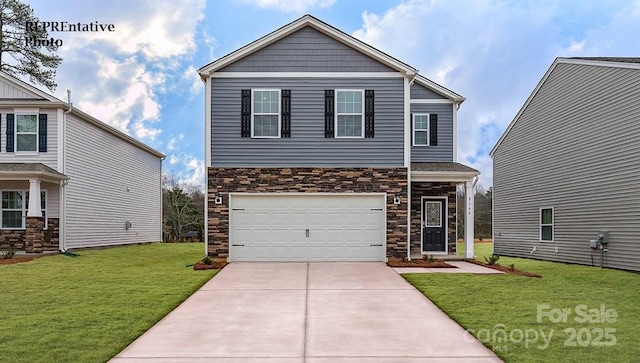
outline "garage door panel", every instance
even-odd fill
[[[230,256],[232,261],[385,261],[385,222],[384,207],[386,198],[382,195],[337,194],[311,195],[286,195],[272,194],[232,195],[230,234]],[[239,243],[245,246],[232,246]]]

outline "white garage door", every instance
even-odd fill
[[[268,194],[232,194],[230,201],[230,261],[385,261],[386,220],[385,215],[385,194],[282,194],[270,193]]]

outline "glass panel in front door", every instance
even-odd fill
[[[441,215],[442,217],[442,203],[436,201],[434,202],[430,201],[425,202],[426,207],[425,218],[425,227],[442,227]]]

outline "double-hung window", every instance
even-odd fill
[[[430,135],[429,134],[429,122],[430,114],[413,114],[413,146],[429,146]]]
[[[280,90],[252,90],[252,101],[252,137],[257,138],[279,138],[281,129],[280,125],[281,119]]]
[[[336,137],[351,138],[364,138],[364,90],[336,90]]]
[[[15,114],[16,121],[15,130],[15,152],[38,152],[38,114]]]
[[[29,191],[2,191],[1,214],[0,214],[2,229],[25,229],[26,216],[28,211]],[[44,229],[47,229],[46,195],[46,191],[41,191],[40,199],[41,205],[42,215],[44,218]]]
[[[554,208],[540,208],[540,241],[554,242]]]

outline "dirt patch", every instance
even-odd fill
[[[212,261],[211,264],[206,264],[200,261],[200,262],[195,263],[193,266],[194,270],[203,270],[216,269],[220,269],[224,268],[227,264],[227,262],[218,262]]]
[[[409,261],[403,260],[394,260],[390,259],[387,263],[388,266],[393,267],[414,267],[437,268],[455,268],[455,266],[450,265],[442,261],[437,260],[433,261],[422,259],[414,259]]]
[[[520,276],[529,277],[542,278],[542,276],[538,274],[520,270],[515,268],[513,264],[508,266],[504,266],[499,264],[490,265],[486,263],[480,261],[474,260],[467,260],[468,262],[485,267],[493,269],[507,273]]]
[[[27,262],[32,260],[36,258],[35,257],[27,256],[17,256],[19,257],[14,257],[9,259],[5,259],[0,257],[0,265],[9,264],[13,264]]]

